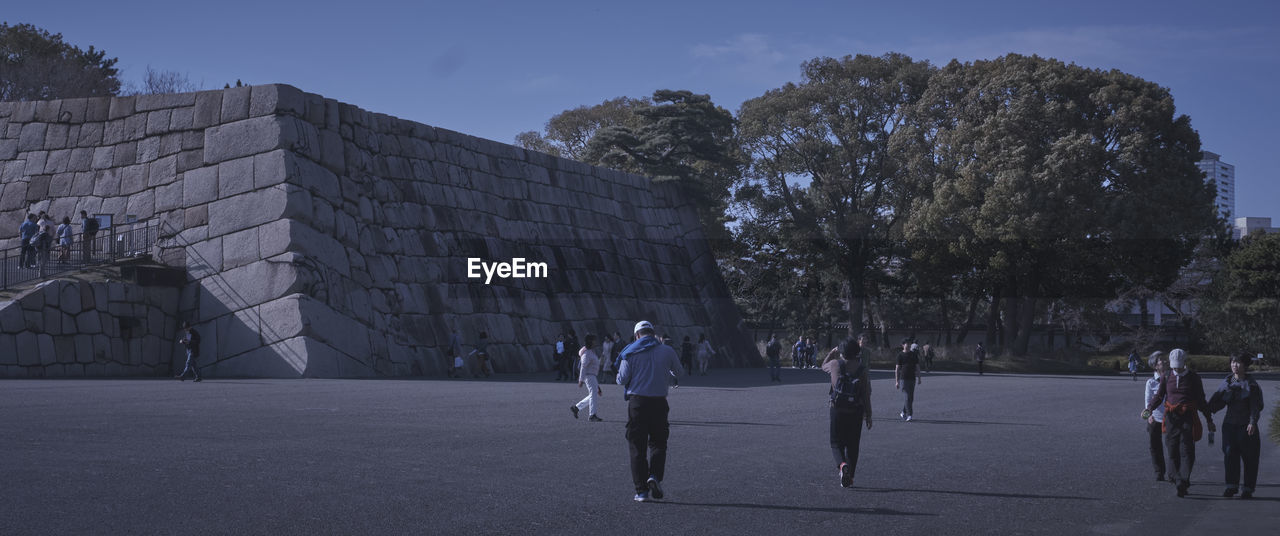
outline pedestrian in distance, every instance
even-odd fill
[[[803,337],[798,337],[796,342],[793,346],[792,354],[793,368],[799,369],[804,368],[805,362],[806,347]]]
[[[1242,353],[1232,355],[1230,362],[1231,372],[1221,383],[1217,390],[1209,399],[1211,411],[1226,410],[1222,423],[1222,448],[1224,455],[1225,479],[1226,487],[1222,496],[1232,498],[1238,491],[1241,499],[1251,499],[1256,486],[1261,446],[1258,424],[1263,406],[1262,390],[1257,382],[1248,372],[1251,356]],[[1243,469],[1243,482],[1241,487],[1241,473]]]
[[[919,359],[917,353],[910,350],[911,341],[905,339],[902,343],[902,351],[899,355],[895,369],[895,388],[902,391],[904,398],[904,404],[899,417],[908,422],[912,420],[915,388],[922,383],[922,378],[919,372]]]
[[[1163,425],[1164,439],[1168,461],[1176,475],[1177,497],[1186,497],[1190,486],[1190,477],[1195,460],[1195,443],[1202,437],[1202,425],[1197,412],[1204,414],[1211,436],[1216,429],[1200,377],[1195,371],[1189,369],[1185,350],[1175,349],[1169,352],[1171,372],[1163,378],[1156,394],[1141,415],[1142,419],[1147,420],[1158,405],[1163,404],[1165,412]]]
[[[616,342],[612,335],[605,333],[600,356],[602,363],[600,367],[600,375],[602,379],[607,377],[608,373],[613,367],[613,347]]]
[[[478,365],[478,374],[487,378],[492,374],[488,364],[489,358],[487,351],[488,337],[486,331],[481,331],[476,344],[469,356],[474,356]]]
[[[715,352],[704,333],[700,335],[700,339],[698,344],[697,357],[699,370],[701,375],[706,377],[711,357]]]
[[[80,211],[82,235],[81,239],[82,243],[82,262],[86,263],[90,262],[95,238],[100,226],[99,219],[88,217],[87,210]]]
[[[566,334],[564,348],[564,359],[563,363],[565,368],[564,379],[570,381],[576,377],[576,371],[577,361],[572,354],[576,349],[580,347],[578,338],[574,330],[570,329]]]
[[[588,333],[585,337],[585,345],[579,350],[580,362],[578,384],[580,388],[585,386],[588,392],[586,396],[570,408],[575,419],[577,419],[581,410],[587,409],[589,414],[589,421],[596,422],[603,421],[597,415],[598,397],[602,395],[602,390],[598,383],[597,377],[600,365],[600,359],[593,349],[595,336]]]
[[[556,381],[567,380],[569,377],[566,371],[565,361],[567,358],[565,340],[564,334],[559,334],[555,346],[555,367],[557,371]]]
[[[852,487],[858,461],[863,422],[867,430],[872,428],[871,386],[867,369],[860,356],[861,346],[858,342],[847,340],[827,353],[821,367],[831,378],[829,393],[829,441],[838,470],[840,485],[846,488]]]
[[[935,355],[932,345],[927,344],[923,346],[923,367],[926,372],[932,372],[933,362]]]
[[[974,358],[977,363],[979,375],[983,375],[983,366],[986,356],[986,350],[982,342],[978,342],[974,352]]]
[[[199,332],[187,321],[182,322],[182,332],[178,341],[186,348],[186,362],[183,370],[176,378],[184,382],[188,371],[194,376],[194,382],[198,382],[202,381],[197,362],[200,355],[200,344],[201,340]]]
[[[70,254],[71,248],[74,238],[74,233],[71,224],[71,219],[68,217],[64,217],[61,224],[57,227],[57,233],[59,249],[59,257],[58,262],[63,265],[70,260]]]
[[[29,213],[26,218],[22,223],[19,228],[21,245],[20,266],[28,268],[34,268],[36,261],[36,242],[34,238],[39,229],[37,222],[37,216],[33,213]]]
[[[1139,362],[1140,358],[1136,349],[1132,349],[1128,356],[1128,368],[1131,374],[1131,380],[1136,381],[1137,374],[1139,367]]]
[[[1163,406],[1157,406],[1147,419],[1146,426],[1150,456],[1157,481],[1167,480],[1176,483],[1177,479],[1172,472],[1167,471],[1164,451],[1163,432],[1164,410]],[[1158,351],[1151,354],[1148,359],[1149,366],[1154,370],[1153,376],[1146,381],[1144,392],[1144,408],[1150,405],[1154,397],[1158,394],[1161,382],[1169,371],[1168,358],[1163,352]]]
[[[636,324],[633,330],[635,340],[621,351],[617,384],[624,385],[628,403],[628,418],[626,426],[626,437],[629,444],[631,473],[635,490],[634,501],[641,502],[664,498],[663,486],[669,434],[668,376],[680,374],[682,368],[674,349],[660,342],[651,323],[643,320]]]
[[[766,345],[766,354],[768,361],[770,372],[770,382],[781,382],[780,372],[781,366],[780,359],[780,355],[782,347],[775,334],[770,333],[768,341]]]
[[[681,347],[681,352],[680,356],[682,364],[685,366],[685,371],[686,375],[692,375],[694,356],[694,346],[691,340],[691,337],[686,335],[683,340]]]

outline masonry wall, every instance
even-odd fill
[[[120,282],[87,283],[72,281],[48,281],[22,293],[10,301],[0,302],[0,378],[163,376],[172,374],[172,355],[182,353],[176,342],[178,321],[174,315],[178,304],[179,290],[170,288],[146,287]]]
[[[495,368],[507,372],[549,370],[555,335],[571,328],[580,334],[618,331],[627,336],[634,321],[645,317],[675,339],[706,333],[718,348],[716,366],[752,364],[758,361],[704,241],[694,212],[671,186],[654,186],[646,178],[598,168],[367,111],[286,86],[272,85],[175,95],[0,104],[0,229],[16,229],[26,211],[45,209],[58,217],[83,211],[162,219],[160,259],[186,267],[192,282],[182,293],[176,314],[193,319],[204,336],[209,372],[214,375],[299,377],[395,376],[442,373],[450,327],[457,326],[468,352],[480,331],[487,331]],[[488,285],[467,277],[467,258],[496,262],[521,258],[549,265],[548,279],[503,279]]]

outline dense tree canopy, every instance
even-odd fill
[[[21,101],[69,98],[112,96],[119,92],[121,85],[116,67],[117,58],[106,58],[106,53],[91,46],[87,50],[65,43],[60,34],[53,34],[29,24],[11,25],[0,22],[0,101]]]
[[[765,232],[754,240],[768,244],[800,265],[799,269],[817,281],[841,281],[839,288],[823,288],[825,293],[842,294],[848,297],[850,331],[860,330],[868,287],[887,269],[886,261],[892,257],[893,238],[900,228],[906,191],[901,187],[899,158],[889,148],[890,137],[905,121],[906,110],[924,93],[932,66],[899,54],[876,57],[864,55],[817,59],[804,63],[800,84],[788,84],[744,103],[740,112],[740,136],[752,159],[751,173],[737,195],[753,224],[743,228],[744,232]]]
[[[638,127],[638,117],[635,113],[636,109],[650,104],[647,99],[635,99],[627,97],[618,97],[593,106],[582,106],[561,112],[547,121],[542,134],[531,130],[516,135],[516,144],[524,148],[538,151],[579,161],[585,161],[585,154],[588,143],[598,130],[608,127],[619,126]]]
[[[916,192],[904,230],[918,252],[946,251],[956,275],[976,275],[995,299],[992,306],[1002,305],[1005,341],[1017,355],[1025,353],[1033,318],[1045,297],[1112,296],[1121,288],[1138,284],[1161,289],[1174,281],[1200,239],[1214,231],[1213,191],[1194,164],[1199,158],[1199,140],[1186,116],[1178,116],[1168,90],[1126,73],[1097,71],[1037,57],[1012,56],[964,64],[953,62],[935,74],[925,95],[913,110],[910,127],[900,131],[894,145],[905,155],[910,170],[908,190]]]
[[[1263,353],[1273,360],[1280,355],[1280,234],[1265,234],[1245,237],[1236,249],[1227,256],[1200,304],[1200,318],[1212,346],[1223,352],[1252,354]]]

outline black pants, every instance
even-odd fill
[[[903,380],[902,386],[902,390],[904,398],[904,404],[902,410],[903,416],[913,416],[914,392],[916,387],[915,378],[908,380]]]
[[[636,493],[646,493],[648,490],[647,479],[652,476],[659,481],[664,481],[666,451],[670,431],[668,419],[669,407],[665,397],[650,397],[631,395],[628,404],[628,421],[626,427],[626,437],[630,446],[630,465]]]
[[[983,375],[983,361],[979,359],[978,364],[978,371],[980,375]]]
[[[834,459],[837,465],[844,463],[849,465],[851,474],[855,473],[859,455],[860,438],[863,429],[861,425],[864,412],[860,411],[842,411],[830,407],[830,444]]]
[[[1260,433],[1256,426],[1253,436],[1248,435],[1246,425],[1222,423],[1222,447],[1225,458],[1226,487],[1233,490],[1237,490],[1240,483],[1241,467],[1243,461],[1243,490],[1250,492],[1255,490],[1259,464],[1260,448]]]
[[[1190,486],[1190,476],[1195,460],[1195,443],[1193,435],[1193,422],[1195,415],[1191,413],[1179,415],[1172,412],[1165,412],[1165,435],[1164,440],[1168,455],[1168,461],[1171,466],[1171,474],[1174,475],[1179,486]]]
[[[1169,480],[1173,480],[1174,476],[1166,471],[1162,426],[1161,422],[1147,423],[1147,433],[1149,441],[1149,450],[1155,474],[1162,477],[1167,475]]]

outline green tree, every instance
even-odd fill
[[[727,193],[740,177],[744,159],[734,136],[735,121],[731,113],[713,103],[708,95],[698,94],[683,90],[658,90],[653,94],[651,103],[633,107],[634,121],[603,127],[596,131],[587,144],[583,161],[652,177],[655,182],[674,181],[686,197],[686,201],[697,209],[705,232],[717,254],[725,254],[730,243],[726,223]]]
[[[739,116],[739,135],[752,160],[750,173],[736,197],[743,213],[771,232],[768,240],[806,272],[821,273],[825,279],[840,281],[840,296],[848,303],[847,321],[851,335],[861,329],[868,288],[888,270],[904,214],[901,210],[909,193],[902,188],[898,158],[889,148],[890,137],[903,124],[908,107],[922,95],[933,68],[926,62],[916,62],[900,53],[876,57],[864,55],[815,59],[802,64],[802,82],[790,83],[743,104]]]
[[[121,85],[115,65],[118,59],[106,57],[106,53],[91,46],[84,50],[64,42],[60,34],[53,34],[29,24],[16,24],[0,23],[0,101],[20,101],[109,96],[118,95]]]
[[[1280,234],[1248,235],[1226,256],[1201,302],[1198,317],[1212,346],[1224,352],[1264,353],[1273,360],[1280,355]]]
[[[1026,354],[1033,319],[1049,297],[1114,297],[1119,289],[1138,286],[1161,290],[1172,283],[1200,240],[1218,227],[1213,208],[1214,189],[1194,165],[1199,156],[1199,140],[1186,115],[1177,115],[1168,89],[1123,72],[1092,70],[1054,60],[1012,54],[995,60],[969,63],[951,62],[932,78],[928,92],[912,110],[910,124],[898,132],[893,144],[904,156],[915,196],[904,232],[916,250],[946,247],[956,275],[976,270],[974,282],[992,296],[988,340],[1001,320],[1006,348],[1016,355]]]
[[[627,97],[618,97],[593,106],[582,106],[561,112],[548,120],[544,127],[544,132],[528,131],[520,133],[515,138],[516,144],[524,148],[584,162],[587,145],[596,132],[606,127],[619,126],[639,127],[639,119],[634,110],[649,105],[648,99],[635,99]]]

